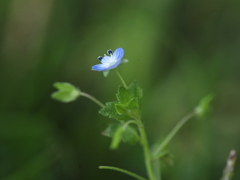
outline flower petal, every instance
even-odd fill
[[[92,66],[92,70],[101,71],[107,70],[107,67],[105,65],[101,64],[97,64],[97,65]]]
[[[105,55],[101,61],[103,65],[104,64],[111,63],[111,57],[107,56],[106,56]]]
[[[113,64],[107,67],[108,70],[116,68],[120,63],[122,61],[119,60],[117,61]]]
[[[123,48],[119,48],[115,50],[113,54],[112,58],[117,60],[121,60],[122,56],[123,58],[124,52]]]

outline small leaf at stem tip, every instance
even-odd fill
[[[70,83],[62,82],[57,82],[52,85],[57,89],[59,90],[57,91],[53,93],[52,93],[51,97],[54,99],[64,103],[67,103],[75,100],[81,95],[81,91],[77,88],[71,84]]]
[[[202,99],[199,104],[195,109],[195,113],[201,118],[205,117],[207,114],[211,109],[210,104],[214,96],[211,94],[207,96]]]

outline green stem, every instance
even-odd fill
[[[135,179],[144,180],[148,180],[136,174],[126,170],[115,167],[107,166],[99,166],[99,169],[106,169],[118,171],[129,175],[130,176],[137,178]]]
[[[131,120],[127,121],[124,125],[125,129],[129,124],[137,124],[135,125],[139,126],[139,123],[136,121],[134,120]]]
[[[140,119],[137,119],[137,121],[139,124],[139,129],[141,136],[141,140],[144,152],[145,159],[145,163],[149,179],[151,180],[155,180],[151,159],[151,157],[149,149],[148,142],[144,127]]]
[[[167,145],[174,136],[185,123],[197,114],[194,112],[192,113],[191,113],[182,118],[176,125],[172,130],[167,136],[157,149],[155,151],[153,154],[153,159],[158,159],[159,157],[159,155],[161,152]]]
[[[84,92],[81,92],[81,95],[91,100],[101,107],[102,107],[102,108],[106,106],[98,100],[92,96]]]
[[[154,173],[156,180],[161,180],[161,167],[160,160],[157,160],[153,161],[152,165],[153,164]]]
[[[125,88],[127,88],[127,86],[124,80],[118,71],[115,69],[116,74],[117,74]]]

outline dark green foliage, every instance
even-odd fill
[[[117,96],[118,102],[110,102],[106,103],[106,106],[99,111],[99,113],[110,118],[113,118],[119,120],[126,120],[135,119],[140,117],[141,100],[142,96],[142,90],[137,81],[132,82],[130,85],[127,89],[125,87],[121,86],[119,86]]]
[[[106,106],[102,108],[99,112],[101,114],[105,116],[109,116],[107,117],[112,118],[118,120],[127,120],[131,119],[131,117],[127,115],[119,114],[116,110],[115,105],[118,103],[116,102],[110,102],[106,103]]]
[[[135,144],[139,141],[139,136],[136,130],[137,129],[135,129],[128,125],[128,126],[123,125],[125,124],[121,124],[113,123],[115,124],[111,124],[105,129],[102,134],[109,137],[113,138],[110,147],[112,149],[117,149],[119,145],[120,142],[122,141],[126,143],[134,145]]]

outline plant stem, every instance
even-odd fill
[[[118,71],[115,69],[116,74],[117,74],[125,88],[127,88],[127,86],[124,80]]]
[[[129,124],[137,124],[135,125],[139,126],[139,123],[136,121],[134,120],[131,120],[127,121],[124,125],[125,129]]]
[[[155,180],[151,159],[151,157],[148,144],[147,138],[144,127],[140,119],[137,119],[137,121],[139,124],[139,129],[141,136],[141,140],[144,152],[145,159],[145,163],[149,179],[151,180]]]
[[[106,169],[118,171],[129,175],[130,176],[137,178],[135,179],[144,180],[148,180],[136,174],[126,170],[115,167],[107,166],[99,166],[99,169]]]
[[[197,114],[194,112],[188,114],[180,120],[172,130],[167,136],[157,149],[155,151],[153,154],[153,159],[158,159],[159,157],[159,155],[161,152],[166,146],[174,136],[185,123]]]
[[[101,107],[102,107],[102,108],[106,106],[98,100],[92,96],[84,92],[81,92],[81,95],[91,100]]]

